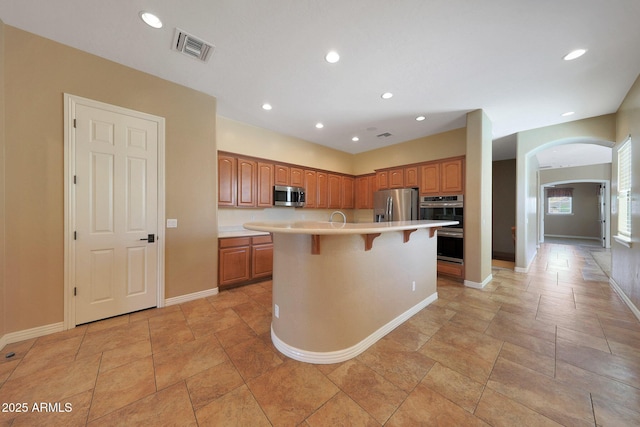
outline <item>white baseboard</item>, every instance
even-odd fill
[[[0,350],[8,344],[55,333],[60,332],[64,330],[64,325],[63,321],[58,323],[52,324],[21,331],[14,332],[6,334],[0,337]],[[165,299],[165,306],[173,305],[182,303],[218,294],[218,288],[216,288],[171,298]]]
[[[211,296],[218,294],[218,287],[214,288],[189,294],[179,296],[165,299],[165,306],[175,305]]]
[[[64,323],[62,322],[51,324],[6,334],[0,338],[0,349],[4,348],[8,344],[9,344],[50,334],[63,331],[64,329]]]
[[[609,278],[609,282],[616,292],[626,304],[630,309],[640,322],[640,310],[635,305],[627,296],[613,278]]]
[[[482,289],[493,279],[492,274],[491,274],[481,282],[479,283],[464,279],[464,285],[471,288],[478,289]]]
[[[566,235],[546,234],[545,233],[544,238],[550,237],[548,238],[561,238],[574,239],[589,240],[600,241],[602,240],[598,237],[588,236],[582,236]]]
[[[342,362],[353,358],[365,351],[368,348],[411,317],[430,304],[437,300],[437,292],[436,292],[394,319],[389,322],[361,341],[353,346],[345,349],[328,352],[317,352],[302,350],[289,345],[279,339],[272,328],[271,333],[272,341],[275,347],[283,354],[295,360],[308,363],[317,364],[330,364]]]
[[[519,267],[518,266],[514,267],[514,271],[518,273],[528,273],[530,269],[531,266],[535,260],[537,256],[537,251],[538,253],[537,249],[536,251],[531,259],[529,263],[525,268]]]

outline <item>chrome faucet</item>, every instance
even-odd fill
[[[335,214],[339,214],[341,215],[343,219],[343,223],[346,223],[346,217],[344,213],[340,211],[335,211],[333,212],[332,212],[330,217],[329,222],[333,222],[333,217]]]

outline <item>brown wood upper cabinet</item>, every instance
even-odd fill
[[[404,187],[419,187],[419,175],[418,166],[410,166],[404,168]]]
[[[373,209],[373,194],[376,190],[376,177],[375,173],[370,175],[366,175],[358,176],[355,181],[356,188],[355,191],[355,209]]]
[[[376,171],[376,189],[378,190],[389,189],[389,172],[388,170],[384,170],[382,171]]]
[[[404,168],[397,168],[395,169],[389,170],[389,188],[401,188],[405,187],[404,176]]]
[[[317,172],[314,170],[304,170],[304,182],[305,194],[306,198],[305,205],[306,208],[315,208],[317,203],[317,196],[318,192],[317,183]]]
[[[237,158],[237,206],[242,207],[255,207],[257,199],[256,195],[257,185],[257,161],[241,158]]]
[[[236,206],[237,190],[237,159],[234,157],[220,154],[218,157],[218,206]]]
[[[300,168],[292,167],[290,167],[290,186],[304,187],[304,170]]]
[[[342,183],[341,204],[341,208],[346,209],[353,209],[355,206],[355,178],[348,176],[342,176],[341,179]]]
[[[257,177],[257,207],[269,207],[273,206],[274,169],[274,165],[270,163],[258,162],[257,165],[258,170]]]
[[[342,180],[340,175],[332,174],[327,174],[328,190],[327,203],[327,207],[331,209],[340,209],[342,201]]]
[[[290,185],[290,167],[284,165],[274,164],[274,184],[277,185],[287,186]]]
[[[325,172],[317,171],[316,176],[317,183],[316,204],[315,208],[328,208],[328,174]]]
[[[420,166],[420,195],[445,195],[460,194],[464,192],[464,158],[455,158],[441,161],[431,162],[424,164]]]

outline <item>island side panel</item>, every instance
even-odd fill
[[[289,346],[311,352],[330,352],[343,350],[354,346],[391,321],[426,299],[436,295],[436,237],[431,237],[428,228],[412,233],[409,241],[405,243],[403,233],[398,231],[382,233],[375,241],[371,250],[365,251],[364,238],[359,234],[321,236],[321,253],[316,255],[311,254],[311,235],[274,233],[273,303],[279,307],[279,317],[273,317],[272,328],[277,337]],[[412,285],[415,280],[415,292]]]

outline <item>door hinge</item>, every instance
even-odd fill
[[[76,296],[77,294],[77,287],[74,287],[73,295]]]
[[[73,122],[73,127],[76,128],[76,120],[74,117]]]
[[[77,182],[77,178],[75,174],[73,178],[73,183],[76,184]]]
[[[77,231],[74,231],[73,237],[75,241],[76,239],[77,241]]]

